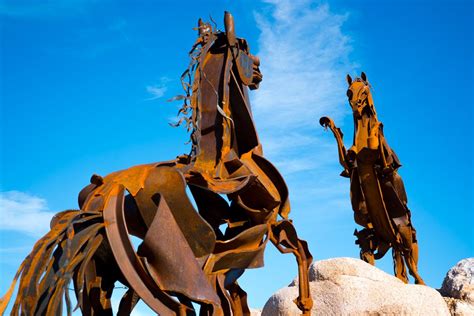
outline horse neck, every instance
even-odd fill
[[[226,47],[218,47],[211,52],[201,56],[200,65],[196,71],[193,92],[196,116],[196,126],[198,131],[196,149],[196,164],[207,168],[215,168],[223,160],[231,159],[251,150],[259,145],[258,139],[251,113],[248,97],[248,88],[242,82],[237,71],[234,66],[234,61],[230,50]]]
[[[367,98],[367,102],[369,107],[370,107],[372,113],[373,119],[374,119],[378,121],[377,116],[376,110],[374,104],[372,96],[371,91],[369,90]]]
[[[364,147],[368,147],[368,141],[369,137],[376,137],[378,132],[380,123],[378,120],[370,90],[367,97],[367,103],[362,112],[362,116],[358,117],[354,114],[354,138],[353,143],[355,147],[359,150]]]
[[[222,52],[220,48],[204,47],[203,52],[199,59],[199,63],[194,76],[192,101],[194,113],[193,118],[195,125],[195,145],[196,165],[205,170],[213,170],[221,158],[223,146],[227,146],[229,135],[229,129],[226,117],[228,116],[225,109],[226,99],[224,95],[226,87],[223,83],[228,76],[228,65],[229,61],[224,50]],[[209,50],[213,50],[212,54]]]

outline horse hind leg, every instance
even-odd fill
[[[415,280],[415,283],[423,285],[425,284],[423,280],[419,274],[417,265],[418,261],[418,245],[416,241],[415,232],[411,226],[397,226],[403,242],[403,255],[410,274]]]
[[[415,279],[415,284],[425,285],[425,284],[423,280],[419,274],[417,264],[418,248],[418,244],[414,242],[409,252],[405,256],[405,260],[406,260],[410,275]]]
[[[394,247],[393,249],[392,247],[392,252],[394,268],[394,273],[396,277],[402,281],[407,284],[409,280],[408,280],[405,263],[403,259],[402,251],[399,250]]]
[[[247,294],[238,284],[236,280],[235,282],[230,284],[231,285],[226,286],[226,288],[229,292],[231,298],[231,302],[233,313],[233,315],[238,316],[249,316],[251,315],[250,310],[248,306],[247,299]]]

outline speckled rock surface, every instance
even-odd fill
[[[452,315],[457,316],[463,316],[474,315],[474,258],[467,258],[460,261],[453,267],[447,273],[440,290],[441,294],[445,296],[445,300]]]
[[[447,304],[449,310],[452,316],[470,316],[474,315],[474,305],[458,299],[448,297],[444,297],[445,300]]]
[[[447,305],[438,291],[427,286],[413,285],[406,285],[398,279],[358,259],[348,258],[336,258],[314,262],[310,270],[310,283],[311,291],[314,302],[313,315],[450,315]],[[286,316],[301,315],[293,301],[298,295],[298,289],[295,281],[293,285],[279,290],[268,300],[263,309],[262,316]]]
[[[474,258],[468,258],[460,261],[453,267],[449,270],[444,280],[440,291],[443,296],[450,297],[462,300],[469,303],[474,304]]]

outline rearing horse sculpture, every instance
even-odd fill
[[[246,40],[235,37],[233,17],[225,12],[225,32],[215,31],[210,25],[199,20],[199,36],[190,54],[192,63],[182,78],[190,78],[190,83],[184,82],[187,93],[181,113],[192,133],[193,144],[191,153],[170,161],[136,166],[101,177],[94,174],[89,185],[79,193],[79,210],[69,210],[57,214],[51,222],[51,231],[39,240],[21,266],[9,291],[0,303],[0,315],[4,312],[19,277],[19,288],[11,315],[61,315],[64,296],[68,311],[71,307],[67,285],[72,280],[80,309],[84,315],[112,315],[111,298],[115,282],[119,281],[129,288],[120,303],[118,314],[128,316],[140,298],[159,315],[192,315],[196,313],[192,303],[200,304],[199,315],[250,315],[245,293],[239,286],[237,280],[248,268],[263,267],[263,255],[267,242],[271,241],[282,253],[293,253],[297,260],[299,276],[299,296],[295,302],[304,315],[309,315],[313,303],[309,295],[308,270],[312,258],[305,241],[299,239],[288,215],[290,210],[286,184],[276,168],[264,158],[252,117],[247,88],[257,89],[262,77],[259,68],[259,59],[251,55]],[[138,236],[140,243],[136,250],[129,235]],[[197,211],[186,193],[186,187],[192,193]],[[219,229],[225,223],[225,230]]]
[[[404,282],[408,282],[405,264],[417,284],[425,284],[417,271],[418,253],[418,247],[415,230],[412,224],[410,211],[407,206],[407,198],[403,182],[397,171],[401,165],[395,152],[389,147],[383,134],[383,124],[378,120],[366,75],[362,72],[361,77],[354,80],[347,74],[347,80],[349,87],[347,94],[353,113],[354,123],[354,139],[353,146],[347,151],[344,145],[342,132],[329,117],[321,117],[320,124],[325,128],[329,127],[337,140],[339,160],[344,170],[340,176],[350,177],[350,193],[355,222],[365,228],[354,233],[358,239],[355,243],[360,245],[360,255],[361,259],[373,265],[376,259],[382,258],[391,246],[393,253],[395,275]]]

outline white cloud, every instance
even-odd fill
[[[5,230],[16,231],[30,235],[34,237],[39,237],[48,231],[50,221],[54,213],[49,211],[46,200],[29,194],[17,191],[0,192],[0,230]]]
[[[162,98],[165,94],[167,90],[166,84],[170,81],[172,81],[170,79],[166,77],[161,77],[158,83],[152,85],[148,85],[145,90],[152,96],[145,100],[150,101]]]
[[[258,113],[269,111],[284,119],[285,124],[296,124],[313,125],[315,117],[328,112],[335,113],[334,108],[341,108],[346,88],[344,76],[352,67],[348,60],[348,55],[351,50],[349,37],[343,34],[341,28],[348,15],[339,15],[331,13],[328,5],[323,5],[313,8],[305,1],[298,1],[280,0],[271,2],[275,5],[272,21],[260,14],[256,14],[257,24],[261,31],[259,42],[260,50],[259,54],[263,62],[262,69],[265,79],[260,90],[255,99]],[[274,124],[280,125],[280,120],[274,119]]]
[[[153,96],[147,99],[148,100],[155,100],[160,98],[163,97],[163,96],[167,89],[166,87],[154,86],[147,86],[146,88],[147,92],[151,94]]]
[[[259,39],[259,56],[262,61],[261,68],[264,78],[259,90],[253,97],[254,112],[265,153],[285,174],[321,169],[325,164],[322,158],[330,164],[337,158],[335,142],[331,134],[324,133],[319,124],[319,117],[329,115],[339,122],[348,112],[345,97],[346,86],[345,74],[351,72],[354,67],[349,61],[348,57],[351,50],[350,38],[342,32],[342,27],[348,16],[347,14],[334,14],[327,4],[315,6],[309,1],[277,0],[266,0],[272,7],[271,15],[255,13],[257,24],[261,32]]]

